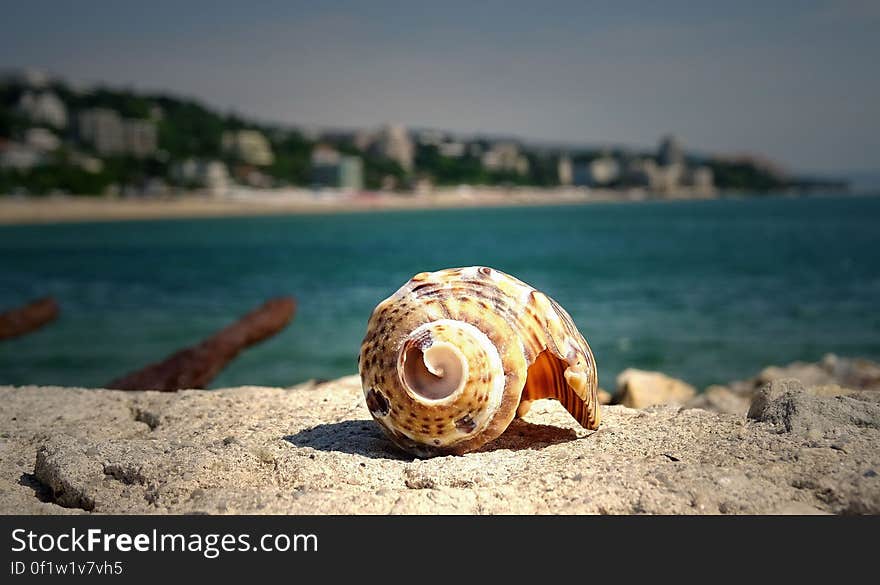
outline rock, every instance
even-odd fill
[[[851,388],[865,390],[880,390],[880,364],[868,360],[857,358],[843,358],[830,353],[822,358],[821,365],[838,384]]]
[[[685,407],[690,408],[697,408],[717,412],[741,416],[745,416],[749,409],[750,403],[749,398],[733,391],[726,386],[712,385],[707,388],[700,394],[685,403]]]
[[[682,404],[693,398],[696,394],[696,388],[682,381],[668,376],[662,373],[629,368],[620,373],[617,378],[617,391],[615,395],[616,403],[632,408],[646,408],[652,406],[664,404]]]
[[[826,385],[835,383],[834,377],[819,365],[801,362],[795,362],[783,367],[770,366],[761,371],[755,379],[755,387],[759,388],[772,381],[782,379],[796,379],[802,382],[805,387]]]
[[[764,387],[754,398],[748,413],[750,419],[771,423],[784,432],[807,434],[814,438],[827,435],[830,431],[850,430],[846,427],[863,428],[880,430],[880,405],[859,400],[846,396],[826,396],[809,392],[799,380],[791,379],[774,380]]]
[[[750,397],[770,382],[781,379],[796,379],[801,381],[806,388],[824,388],[816,391],[831,395],[842,395],[848,392],[867,391],[880,391],[880,364],[860,358],[845,358],[827,353],[819,363],[794,362],[785,366],[771,366],[764,369],[755,377],[748,380],[731,382],[726,385],[734,392]],[[841,390],[835,391],[830,388],[837,385]]]
[[[753,399],[752,397],[757,391],[742,392],[742,388],[737,392],[727,386],[713,385],[706,388],[702,393],[685,403],[686,408],[699,408],[716,412],[740,415],[744,415],[748,412]],[[843,387],[838,384],[829,384],[807,387],[799,380],[790,379],[785,383],[799,382],[798,388],[802,391],[815,396],[825,397],[850,396],[858,400],[880,402],[880,393],[856,390]],[[774,379],[771,384],[779,382],[787,379]]]
[[[70,444],[70,439],[66,437],[58,441],[48,441],[40,447],[36,454],[33,478],[51,491],[54,501],[62,506],[70,508],[80,508],[87,511],[93,510],[95,506],[93,494],[102,476],[100,472],[101,466],[97,461],[91,458],[74,444]]]
[[[751,399],[752,394],[756,391],[755,382],[754,380],[747,380],[743,381],[732,381],[723,385],[734,393]]]
[[[685,403],[685,407],[735,414],[741,414],[748,411],[749,405],[755,396],[769,383],[781,380],[799,380],[804,392],[823,397],[848,396],[854,399],[869,402],[880,402],[880,364],[860,358],[844,358],[828,353],[819,363],[794,362],[785,366],[770,366],[764,369],[756,376],[747,380],[732,381],[722,386],[710,386],[703,393]]]
[[[810,515],[826,515],[828,513],[808,504],[795,501],[784,504],[772,512],[777,515],[795,515],[799,516]]]
[[[877,403],[857,401],[850,396],[820,397],[775,385],[751,418],[662,405],[645,411],[605,405],[599,431],[584,431],[556,401],[536,401],[524,419],[514,421],[506,433],[477,453],[420,460],[396,450],[369,416],[357,376],[329,382],[286,389],[250,387],[170,393],[34,387],[0,387],[0,513],[37,514],[104,513],[127,514],[356,514],[642,513],[673,514],[880,513],[880,432],[876,424]],[[822,420],[823,433],[785,431],[785,424],[801,429],[804,420]]]
[[[876,403],[880,403],[880,392],[873,390],[857,390],[845,395],[857,400]]]
[[[816,396],[828,397],[852,395],[858,393],[858,391],[849,388],[845,388],[837,384],[827,384],[823,385],[813,386],[806,388],[806,392]]]
[[[601,388],[599,388],[597,392],[599,404],[604,405],[612,404],[613,397],[611,393]]]

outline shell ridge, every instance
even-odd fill
[[[599,421],[595,364],[591,350],[569,315],[551,298],[518,279],[495,269],[479,266],[419,273],[374,308],[357,362],[369,411],[391,439],[404,449],[420,456],[468,452],[501,435],[516,415],[524,415],[533,399],[554,398],[585,428],[595,429]],[[403,367],[406,357],[424,362],[406,362],[408,370]]]

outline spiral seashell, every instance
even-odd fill
[[[470,267],[419,273],[372,311],[359,359],[359,370],[368,408],[374,418],[398,446],[419,456],[463,453],[477,449],[502,434],[516,415],[524,415],[533,400],[552,397],[560,402],[584,429],[597,429],[599,422],[596,366],[591,350],[566,311],[549,297],[510,275],[485,267]]]

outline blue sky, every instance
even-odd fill
[[[318,126],[373,126],[387,121],[466,132],[507,133],[538,140],[651,146],[663,132],[676,132],[693,151],[763,153],[795,171],[880,170],[880,1],[864,0],[778,2],[493,2],[372,2],[107,2],[4,2],[0,22],[0,66],[45,68],[74,81],[98,81],[194,96],[225,110],[234,110],[268,120]]]

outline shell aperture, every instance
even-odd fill
[[[508,274],[486,267],[470,267],[419,273],[376,307],[370,317],[358,364],[366,402],[372,416],[400,448],[422,457],[473,451],[501,435],[515,416],[524,416],[533,400],[550,397],[561,402],[582,427],[593,430],[599,427],[596,364],[591,350],[566,311],[546,295]]]

